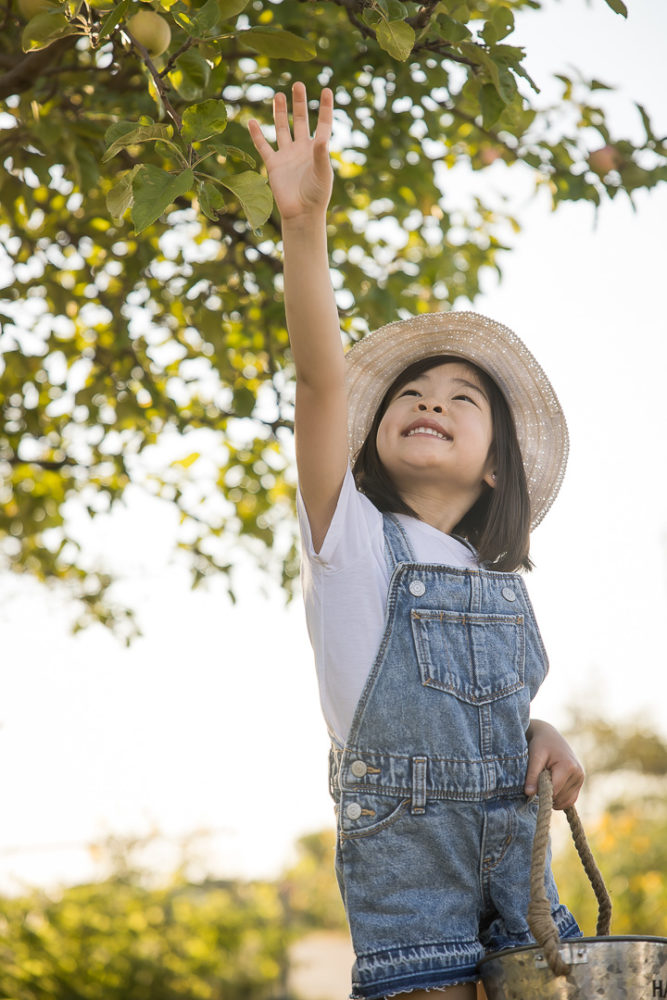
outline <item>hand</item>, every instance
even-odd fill
[[[584,770],[567,742],[554,727],[541,720],[531,720],[527,734],[529,759],[524,791],[527,796],[531,797],[537,793],[537,783],[540,772],[546,768],[551,772],[553,788],[553,804],[555,809],[564,809],[574,804],[584,781]]]
[[[274,118],[278,149],[274,150],[264,137],[257,121],[253,119],[247,124],[254,145],[267,168],[270,186],[283,221],[318,214],[324,215],[331,196],[333,175],[328,149],[328,144],[332,129],[333,109],[333,93],[328,87],[322,91],[316,131],[312,140],[309,131],[306,87],[302,82],[296,82],[293,87],[293,119],[294,139],[290,133],[286,96],[278,92],[274,98]]]

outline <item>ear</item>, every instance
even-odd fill
[[[496,475],[495,471],[488,471],[483,478],[483,483],[484,483],[491,488],[496,488]]]

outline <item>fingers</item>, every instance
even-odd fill
[[[539,776],[542,771],[546,767],[547,759],[546,755],[534,753],[529,758],[529,762],[524,787],[524,791],[527,797],[531,798],[537,793]]]
[[[551,769],[554,794],[553,804],[555,809],[565,809],[575,804],[584,781],[584,772],[580,763],[573,757],[566,761],[556,763]]]
[[[275,94],[273,102],[273,112],[276,131],[276,137],[279,150],[293,141],[292,140],[289,125],[286,96],[281,92]]]
[[[315,140],[327,143],[331,135],[333,119],[333,107],[334,103],[332,90],[329,88],[324,88],[321,94],[317,127],[315,133]]]
[[[265,138],[262,132],[259,124],[255,119],[251,119],[248,123],[248,127],[251,139],[256,150],[266,165],[269,156],[274,152],[271,146]]]
[[[310,139],[308,116],[307,94],[305,85],[299,81],[293,85],[293,120],[294,140]],[[330,88],[324,88],[321,95],[317,127],[314,137],[317,147],[326,147],[331,135],[333,119],[333,93]],[[287,100],[285,94],[280,92],[275,94],[273,102],[273,112],[277,143],[279,149],[292,143],[292,135],[290,131]],[[265,162],[273,149],[264,137],[258,122],[252,118],[247,125],[255,148]],[[321,159],[328,154],[315,150],[315,157]]]
[[[292,94],[293,114],[293,124],[295,141],[301,139],[310,139],[310,134],[308,120],[307,93],[305,85],[301,82],[296,82],[293,86]]]

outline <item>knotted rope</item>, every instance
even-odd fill
[[[550,772],[545,769],[540,775],[538,783],[539,806],[531,860],[530,885],[530,901],[527,918],[530,929],[535,939],[542,949],[551,970],[557,976],[567,975],[570,971],[570,965],[564,961],[559,952],[560,942],[558,931],[551,915],[551,907],[546,895],[545,880],[545,871],[551,814],[553,806],[553,790]],[[609,933],[611,918],[611,901],[601,874],[593,857],[580,820],[575,808],[571,805],[565,811],[577,851],[596,896],[598,904],[597,936],[605,936]]]

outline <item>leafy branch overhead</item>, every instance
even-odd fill
[[[292,408],[290,360],[282,306],[279,219],[247,133],[248,118],[271,122],[271,96],[303,78],[313,99],[325,83],[335,89],[334,190],[330,214],[332,263],[344,334],[351,340],[405,310],[416,313],[475,298],[484,268],[497,269],[519,226],[484,195],[455,206],[443,191],[442,172],[454,167],[493,172],[499,190],[510,171],[535,191],[547,192],[554,208],[573,200],[591,204],[652,187],[667,177],[666,147],[643,106],[637,108],[645,138],[640,144],[613,133],[599,100],[606,84],[570,73],[559,78],[561,101],[549,107],[540,90],[545,81],[529,77],[516,23],[526,9],[539,18],[540,0],[427,0],[423,3],[377,0],[8,0],[0,10],[0,96],[6,103],[0,119],[0,400],[4,429],[0,444],[0,555],[5,566],[68,589],[82,605],[78,626],[99,620],[129,641],[136,629],[133,614],[119,603],[109,566],[99,566],[83,551],[70,510],[98,517],[120,502],[131,484],[147,490],[177,510],[180,551],[197,583],[214,573],[232,585],[239,544],[290,589],[296,573],[290,443]],[[608,0],[613,12],[626,15],[620,0]]]

